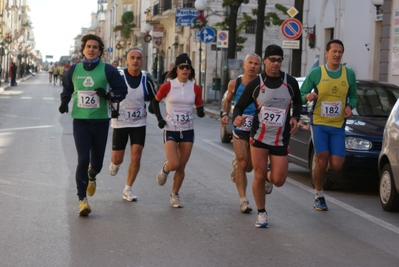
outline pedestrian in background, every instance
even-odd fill
[[[357,92],[356,77],[353,70],[342,65],[341,61],[344,51],[344,47],[343,42],[337,39],[332,39],[326,45],[325,56],[327,60],[326,64],[318,67],[310,71],[301,87],[301,94],[303,103],[309,101],[313,102],[310,114],[310,120],[313,143],[316,155],[316,160],[312,174],[315,190],[315,197],[314,208],[319,211],[327,211],[328,209],[324,196],[323,188],[326,172],[329,169],[336,172],[340,171],[344,164],[346,152],[345,143],[345,131],[346,119],[352,116],[352,109],[356,107],[357,101]]]
[[[127,88],[125,82],[117,70],[109,64],[104,63],[100,60],[104,50],[104,44],[100,37],[91,34],[87,34],[81,40],[81,53],[83,56],[82,62],[70,67],[63,80],[63,90],[61,94],[61,104],[59,108],[60,113],[69,112],[68,103],[72,98],[73,104],[71,115],[73,119],[73,134],[78,157],[78,162],[76,170],[76,175],[77,193],[79,200],[79,216],[86,216],[91,212],[91,208],[88,203],[87,196],[93,196],[96,190],[96,177],[100,172],[103,166],[103,162],[108,136],[110,116],[110,101],[122,101],[125,97],[127,93]],[[108,83],[112,89],[110,92],[106,90]]]
[[[202,99],[202,93],[201,88],[192,81],[196,75],[192,67],[191,61],[187,54],[180,54],[175,61],[175,67],[171,70],[170,75],[171,80],[161,86],[153,101],[153,108],[158,121],[159,128],[164,129],[163,137],[166,160],[163,164],[158,174],[156,180],[159,185],[164,185],[170,171],[175,171],[172,189],[170,196],[170,202],[174,208],[181,208],[183,207],[180,201],[179,191],[185,177],[185,167],[189,159],[192,150],[194,139],[194,129],[192,109],[195,104],[198,117],[204,117],[205,114]],[[159,103],[165,97],[166,113],[165,120],[161,115]]]
[[[125,186],[122,196],[125,201],[137,201],[137,197],[133,192],[132,186],[136,178],[139,171],[142,152],[144,147],[146,134],[147,116],[145,101],[150,101],[150,105],[156,93],[154,83],[151,78],[141,71],[141,67],[143,63],[143,55],[140,49],[134,48],[127,53],[127,63],[128,67],[120,72],[126,83],[128,88],[128,92],[125,99],[119,103],[119,109],[116,108],[119,114],[111,119],[111,127],[113,128],[112,147],[112,154],[111,163],[109,169],[112,176],[116,175],[123,161],[126,147],[128,141],[130,138],[130,162]],[[150,112],[153,110],[149,107]]]
[[[265,182],[268,181],[278,187],[282,186],[285,183],[288,171],[288,161],[289,143],[290,135],[295,134],[302,106],[301,97],[298,83],[295,78],[280,70],[282,65],[283,57],[283,51],[281,47],[273,44],[268,46],[265,50],[264,59],[265,71],[258,75],[259,76],[247,84],[233,111],[233,121],[235,127],[242,127],[246,121],[248,115],[243,115],[245,109],[254,102],[256,105],[256,110],[250,135],[251,154],[251,158],[254,170],[254,180],[252,186],[253,193],[258,212],[257,220],[255,226],[259,228],[268,228],[268,219],[266,209]],[[270,162],[271,170],[268,169],[268,160],[270,157]],[[291,117],[291,104],[293,104]]]

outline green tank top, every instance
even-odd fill
[[[73,108],[71,114],[72,118],[77,119],[105,119],[110,118],[110,110],[108,101],[96,95],[95,88],[102,88],[106,89],[108,84],[105,73],[105,63],[100,62],[94,70],[90,71],[85,70],[82,63],[77,64],[72,75],[72,81],[74,86],[73,101]]]

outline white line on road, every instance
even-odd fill
[[[328,201],[333,203],[338,206],[363,218],[367,220],[383,227],[397,234],[399,234],[399,227],[397,227],[382,220],[362,211],[347,204],[343,202],[324,193],[325,196]],[[314,190],[292,179],[287,177],[287,182],[296,186],[312,194],[314,194]],[[210,140],[206,139],[203,140],[203,141],[233,156],[235,155],[235,153],[225,148]]]

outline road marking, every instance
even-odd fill
[[[332,197],[331,197],[324,193],[325,198],[330,202],[334,203],[334,204],[355,214],[369,221],[379,225],[397,234],[399,234],[399,227],[397,227],[382,220],[364,212]],[[298,182],[288,177],[286,181],[312,194],[314,194],[314,190],[309,188]]]
[[[43,100],[54,100],[54,97],[43,97]]]
[[[339,200],[328,195],[324,193],[325,198],[330,202],[344,209],[365,219],[397,234],[399,234],[399,227],[397,227],[380,219],[362,211]],[[296,181],[291,178],[287,177],[287,182],[296,186],[300,188],[309,193],[314,194],[314,190]],[[235,156],[235,153],[224,147],[219,145],[211,140],[205,139],[203,141],[229,154],[230,155]]]
[[[32,99],[32,97],[22,97],[19,99]]]

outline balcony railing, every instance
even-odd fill
[[[172,10],[178,8],[180,8],[182,5],[182,0],[159,0],[159,2],[153,6],[153,16],[155,16],[162,15],[165,11]]]

